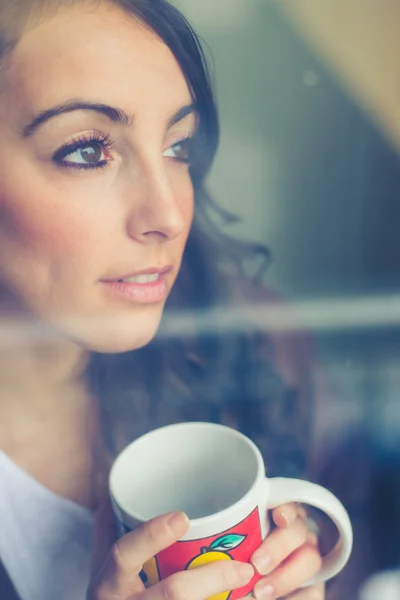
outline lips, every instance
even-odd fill
[[[152,274],[141,274],[128,277],[117,280],[121,283],[128,283],[145,284],[154,283],[159,280],[160,276],[161,276],[160,273],[156,273]]]
[[[151,267],[144,270],[138,271],[115,278],[107,279],[106,282],[110,283],[114,282],[130,284],[141,284],[143,285],[155,283],[164,275],[168,274],[172,269],[172,265],[167,265],[163,267]]]
[[[172,266],[160,268],[152,268],[121,277],[108,280],[102,282],[113,294],[135,304],[156,304],[163,302],[167,299],[170,288],[167,275],[172,270]]]
[[[173,267],[171,264],[163,267],[154,267],[117,277],[114,277],[100,281],[113,295],[135,304],[155,304],[163,302],[167,299],[171,286],[169,282],[168,274],[172,271]]]

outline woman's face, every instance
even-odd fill
[[[191,136],[195,133],[197,120],[186,81],[171,51],[149,31],[119,9],[105,3],[94,7],[79,4],[59,10],[56,15],[28,30],[7,60],[1,83],[0,110],[0,287],[13,295],[23,310],[52,325],[64,334],[90,350],[117,352],[137,348],[149,341],[157,329],[166,299],[178,273],[193,214],[193,189],[187,161]]]

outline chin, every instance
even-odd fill
[[[79,331],[68,332],[70,337],[80,346],[86,350],[106,354],[116,354],[136,350],[150,343],[156,334],[162,317],[162,310],[158,310],[156,314],[119,316],[110,318],[108,316],[98,320],[93,324],[87,323],[83,330]],[[65,333],[67,328],[63,328]]]
[[[156,330],[153,332],[143,333],[139,336],[132,337],[127,335],[116,338],[113,335],[105,338],[101,337],[97,339],[85,344],[86,349],[95,352],[105,354],[118,354],[127,352],[137,350],[149,344],[156,334]]]

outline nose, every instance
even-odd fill
[[[153,164],[142,168],[129,192],[129,211],[127,219],[127,231],[129,236],[137,241],[147,244],[163,243],[175,239],[184,231],[186,226],[183,208],[185,200],[179,192],[178,186],[174,186],[172,181],[163,164],[157,165]]]

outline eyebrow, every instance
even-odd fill
[[[43,111],[36,115],[29,124],[24,127],[23,132],[23,138],[29,137],[41,126],[50,120],[63,114],[81,110],[94,111],[103,115],[113,122],[119,124],[126,126],[132,126],[134,120],[133,115],[128,113],[121,109],[104,104],[95,102],[90,102],[79,100],[72,100]],[[179,109],[169,120],[167,130],[191,114],[199,112],[195,104],[189,104]]]
[[[199,112],[196,104],[193,103],[188,105],[184,106],[175,113],[169,121],[168,124],[167,129],[169,129],[190,115],[194,113],[197,117]]]

